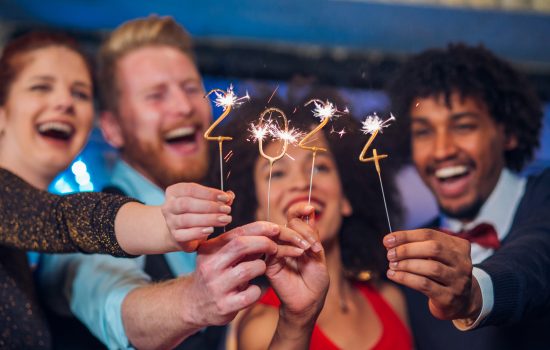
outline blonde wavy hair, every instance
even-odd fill
[[[116,111],[119,94],[119,89],[116,77],[117,62],[123,57],[130,52],[143,47],[152,46],[169,46],[181,51],[195,61],[192,49],[192,39],[188,32],[171,17],[161,17],[154,15],[144,18],[136,19],[126,22],[113,31],[109,37],[101,46],[98,58],[98,82],[100,94],[100,109],[105,110]]]

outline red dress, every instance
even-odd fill
[[[380,321],[382,326],[382,335],[371,349],[378,350],[408,350],[413,348],[412,343],[412,338],[410,332],[391,307],[374,288],[366,284],[354,284],[360,290],[374,310]],[[340,350],[323,332],[318,325],[315,325],[312,335],[310,346],[310,350]],[[269,306],[280,307],[280,302],[272,288],[269,288],[262,298],[258,302]]]

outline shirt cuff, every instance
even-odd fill
[[[106,344],[109,349],[133,349],[126,335],[122,318],[122,304],[129,292],[138,287],[139,286],[127,286],[117,289],[110,293],[105,303],[105,311],[107,322],[106,328],[104,328],[107,333],[106,339],[110,340]]]
[[[453,323],[456,328],[462,331],[466,331],[474,329],[489,315],[493,308],[494,304],[494,299],[493,284],[490,276],[483,270],[477,267],[473,267],[472,274],[477,281],[480,288],[482,300],[482,307],[479,315],[475,320],[471,318],[463,319],[459,319],[453,320]]]

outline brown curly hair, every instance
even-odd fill
[[[507,134],[517,136],[518,146],[514,149],[505,152],[506,167],[519,172],[533,157],[534,152],[539,145],[539,137],[543,114],[542,107],[534,89],[523,75],[518,72],[508,63],[500,59],[482,45],[474,47],[459,43],[450,45],[445,49],[430,49],[415,56],[402,66],[387,88],[392,104],[392,110],[398,117],[398,123],[403,130],[410,130],[410,109],[414,99],[443,96],[449,108],[451,93],[458,93],[461,98],[472,98],[486,106],[492,118],[504,127]],[[406,132],[405,151],[410,155],[410,133]]]

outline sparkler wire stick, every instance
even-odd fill
[[[234,94],[232,84],[226,92],[220,89],[213,89],[204,96],[207,97],[213,93],[216,95],[215,105],[218,107],[223,107],[223,112],[210,126],[203,135],[206,140],[213,141],[218,141],[220,161],[220,189],[224,191],[223,168],[223,141],[231,141],[233,138],[229,136],[211,136],[212,131],[229,115],[233,106],[241,104],[241,99],[249,99],[248,93],[243,97],[239,98]]]
[[[359,160],[362,162],[367,162],[374,161],[380,184],[383,200],[385,211],[389,229],[389,232],[392,232],[392,230],[383,184],[381,176],[381,169],[379,161],[381,159],[387,158],[389,156],[385,154],[378,155],[378,154],[375,148],[373,150],[373,156],[368,158],[365,157],[367,151],[378,134],[378,132],[381,132],[382,128],[387,127],[389,122],[395,120],[395,117],[393,115],[387,120],[383,122],[375,113],[374,116],[368,116],[366,120],[363,123],[362,131],[366,134],[371,134],[367,142],[363,148],[359,156]]]
[[[314,168],[316,153],[319,151],[326,151],[326,149],[322,147],[314,146],[308,146],[306,145],[309,139],[327,125],[327,124],[337,113],[341,113],[328,101],[324,102],[318,99],[314,99],[309,101],[304,105],[306,106],[312,103],[315,103],[314,116],[318,117],[322,120],[317,127],[316,127],[303,138],[298,144],[299,148],[306,149],[312,151],[312,164],[310,178],[310,183],[308,197],[308,206],[311,202],[312,185],[313,181]]]
[[[309,139],[327,125],[328,121],[339,113],[341,113],[327,100],[326,102],[316,99],[308,101],[305,105],[306,106],[312,103],[316,106],[313,112],[315,117],[319,117],[321,121],[317,127],[316,127],[301,140],[298,145],[300,148],[312,151],[312,164],[311,168],[309,189],[308,196],[308,205],[312,204],[311,203],[312,185],[313,183],[314,167],[316,155],[317,151],[326,151],[326,149],[321,147],[315,146],[307,146],[306,144]],[[309,215],[306,219],[306,222],[309,223]]]
[[[381,177],[381,171],[378,159],[379,159],[383,158],[379,156],[378,157],[376,149],[373,149],[373,157],[375,162],[375,166],[377,171],[380,185],[386,214],[389,230],[389,232],[393,232],[392,227],[390,221],[387,204],[385,196],[385,193]]]
[[[312,157],[312,162],[310,176],[310,180],[308,198],[308,205],[310,205],[311,199],[312,187],[314,170],[314,166],[315,162],[316,152],[313,152]]]

